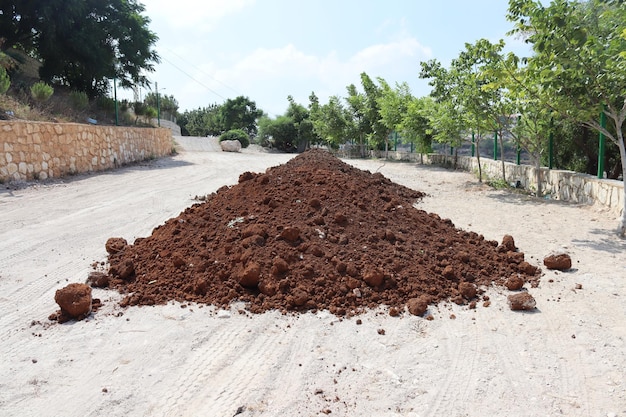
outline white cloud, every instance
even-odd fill
[[[342,92],[347,84],[359,82],[359,74],[364,71],[374,77],[404,73],[408,66],[413,66],[416,74],[419,61],[427,59],[431,56],[431,51],[419,43],[416,39],[409,37],[404,37],[393,42],[377,44],[358,51],[345,60],[340,60],[334,51],[329,52],[326,56],[319,56],[311,55],[297,49],[292,43],[280,48],[259,48],[237,62],[230,68],[223,68],[216,74],[216,78],[224,80],[229,84],[248,87],[256,83],[274,80],[279,83],[290,81],[315,81],[319,87],[335,90],[339,88]]]
[[[360,86],[360,73],[366,72],[373,78],[380,76],[390,83],[417,81],[419,62],[431,58],[431,50],[423,46],[414,38],[406,35],[385,43],[381,43],[364,48],[346,57],[341,58],[336,51],[330,51],[321,56],[308,53],[299,49],[291,43],[279,48],[258,48],[243,56],[220,57],[217,61],[213,59],[198,63],[191,68],[183,63],[179,62],[196,81],[184,77],[175,94],[180,103],[187,109],[200,107],[240,95],[245,95],[256,101],[257,105],[273,116],[283,113],[287,106],[287,96],[292,95],[297,102],[307,106],[310,93],[314,91],[321,101],[326,101],[330,95],[346,96],[346,85],[353,84]],[[174,74],[164,83],[173,83]]]
[[[238,12],[249,6],[253,5],[256,0],[178,0],[174,1],[168,0],[143,0],[142,2],[146,8],[146,14],[152,19],[153,23],[157,26],[169,27],[175,29],[191,29],[191,32],[195,32],[204,33],[213,30],[216,24],[222,19],[227,16]]]

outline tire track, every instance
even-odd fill
[[[477,352],[468,346],[468,339],[472,340],[475,348],[477,337],[475,329],[467,329],[470,333],[460,334],[458,332],[452,333],[447,329],[446,334],[443,359],[447,362],[438,368],[445,369],[445,375],[443,375],[443,381],[439,384],[433,400],[429,402],[429,406],[424,414],[433,416],[440,415],[448,415],[454,412],[458,407],[459,403],[462,404],[468,399],[469,385],[473,379],[475,361]]]
[[[260,363],[272,363],[276,358],[274,352],[279,352],[288,336],[287,332],[272,328],[273,321],[269,316],[261,319],[254,316],[253,320],[242,318],[221,319],[215,318],[211,320],[224,320],[219,327],[209,330],[217,336],[202,343],[194,343],[195,351],[186,362],[184,368],[178,370],[180,378],[170,385],[177,388],[165,397],[157,409],[168,410],[168,415],[225,415],[234,414],[238,406],[247,402],[246,397],[253,393],[248,391],[248,385],[257,386],[256,381],[264,377],[266,373]]]

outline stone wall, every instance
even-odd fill
[[[173,137],[174,136],[181,136],[181,127],[175,123],[171,121],[165,119],[161,119],[160,122],[161,127],[165,128],[169,128],[172,132]],[[151,121],[152,125],[156,127],[159,123],[159,119],[153,118],[155,119],[151,119]]]
[[[106,170],[130,163],[164,156],[171,153],[173,145],[171,130],[166,128],[144,128],[104,126],[70,123],[57,123],[22,121],[0,121],[0,182],[54,178],[80,173]]]
[[[551,170],[545,167],[540,167],[543,195],[553,199],[588,204],[599,204],[616,216],[620,216],[624,209],[624,181],[600,179],[594,176],[563,170]],[[533,191],[537,190],[536,167],[528,165],[518,165],[509,162],[505,162],[506,181],[511,184],[517,184],[524,189]],[[484,180],[491,179],[502,179],[502,162],[491,159],[481,158],[481,163]],[[454,163],[454,156],[441,154],[423,155],[423,163],[452,167]],[[462,156],[457,156],[457,168],[478,174],[478,163],[476,157]],[[419,162],[421,158],[419,153],[391,152],[387,153],[389,159]],[[377,157],[385,157],[383,151]]]

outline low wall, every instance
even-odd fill
[[[62,177],[66,175],[110,169],[129,163],[165,156],[171,153],[173,145],[171,130],[166,128],[145,128],[104,126],[70,123],[57,123],[22,121],[0,121],[0,181],[4,182]]]
[[[541,179],[543,194],[553,199],[588,204],[599,204],[616,216],[621,216],[624,206],[624,181],[600,179],[594,176],[563,170],[551,170],[542,166],[541,171]],[[505,162],[506,181],[510,183],[517,183],[526,190],[537,190],[536,167],[528,165],[517,165],[509,162]],[[502,162],[491,159],[480,158],[484,179],[502,179]],[[441,154],[423,155],[423,163],[452,167],[454,163],[454,156]],[[478,169],[477,157],[457,156],[457,167],[470,172],[477,173]],[[388,152],[388,159],[421,162],[420,154],[403,152]],[[384,157],[384,151],[377,156]]]
[[[171,121],[164,119],[159,119],[161,120],[154,118],[156,119],[151,119],[151,122],[153,126],[158,126],[160,122],[160,127],[167,128],[168,128],[172,131],[172,135],[175,136],[181,136],[181,127],[175,123]]]

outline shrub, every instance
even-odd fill
[[[50,99],[54,92],[54,89],[49,85],[44,82],[40,81],[32,85],[30,89],[31,94],[32,98],[41,103],[45,102]]]
[[[88,97],[86,93],[81,91],[70,91],[69,98],[73,108],[77,110],[84,110],[88,107],[89,103]]]
[[[109,112],[113,112],[115,109],[115,100],[111,98],[104,96],[98,96],[96,100],[96,104],[99,109]]]
[[[0,94],[5,94],[8,89],[9,89],[10,85],[11,84],[10,79],[5,69],[6,68],[4,68],[0,66]]]
[[[219,138],[220,142],[226,140],[238,140],[241,144],[242,148],[248,147],[250,143],[248,134],[244,131],[240,129],[233,129],[235,130],[230,130],[222,134]]]

